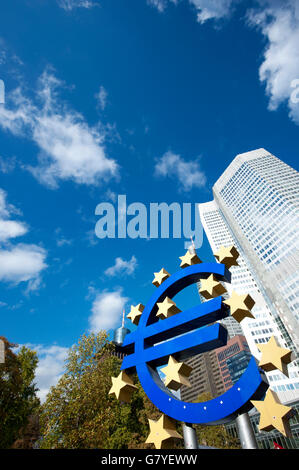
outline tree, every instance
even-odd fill
[[[101,448],[114,449],[146,447],[144,443],[149,432],[147,417],[156,419],[160,414],[145,396],[143,391],[135,376],[134,380],[138,388],[134,393],[130,404],[122,403],[109,393],[112,384],[111,377],[119,375],[121,362],[113,353],[115,347],[108,340],[106,332],[101,332],[97,334],[84,335],[80,338],[78,343],[71,348],[66,363],[66,370],[56,386],[51,388],[46,401],[41,408],[40,420],[42,437],[39,444],[41,448]]]
[[[233,449],[240,448],[240,444],[238,439],[233,437],[229,435],[224,425],[218,425],[214,426],[208,425],[195,425],[196,430],[199,444],[214,447],[220,449]],[[212,395],[207,392],[199,395],[196,402],[203,402],[212,399]]]
[[[40,418],[42,436],[39,444],[41,448],[76,448],[131,449],[144,448],[153,449],[152,445],[145,444],[149,431],[148,419],[156,420],[161,416],[161,412],[150,402],[142,388],[135,374],[132,379],[137,387],[129,404],[120,402],[113,396],[109,395],[109,391],[112,385],[111,376],[116,377],[120,373],[121,360],[113,354],[115,348],[108,340],[106,332],[101,332],[97,334],[84,335],[79,339],[78,343],[71,348],[66,363],[66,370],[56,386],[51,388],[46,401],[42,406]],[[238,440],[229,436],[224,426],[196,426],[200,444],[221,448],[238,448]],[[174,448],[183,448],[183,441],[174,444]],[[212,396],[202,395],[199,401],[208,400]],[[178,422],[177,430],[182,435],[182,425]]]
[[[5,347],[5,361],[0,367],[0,448],[8,448],[12,447],[15,441],[22,439],[22,434],[25,430],[32,416],[37,412],[40,402],[36,395],[37,389],[34,383],[35,370],[37,366],[38,361],[36,353],[30,349],[23,346],[16,355],[11,349],[17,345],[8,342],[6,338],[0,337],[4,343]],[[20,440],[19,447],[22,447]]]

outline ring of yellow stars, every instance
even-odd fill
[[[156,421],[148,419],[150,428],[150,433],[145,443],[150,444],[150,443],[154,444],[156,449],[169,449],[173,448],[173,443],[179,439],[183,439],[183,437],[176,431],[175,422],[170,418],[162,413],[162,416]]]
[[[258,348],[262,354],[259,364],[260,367],[267,372],[269,372],[277,369],[287,376],[288,376],[288,371],[287,366],[292,360],[291,358],[292,352],[291,350],[282,348],[277,344],[274,336],[272,336],[269,341],[265,344],[257,344]]]
[[[131,309],[129,315],[128,313],[127,318],[131,320],[133,324],[138,325],[143,311],[145,307],[140,302],[139,304],[135,306],[131,305]]]
[[[233,266],[238,266],[237,259],[239,257],[239,253],[235,247],[231,246],[227,247],[221,246],[217,253],[214,253],[215,258],[221,263],[224,264],[229,269]]]
[[[249,294],[240,295],[233,291],[232,292],[231,297],[223,302],[230,307],[230,312],[234,319],[240,323],[245,317],[255,318],[251,312],[251,310],[254,306],[255,302]]]
[[[134,384],[131,378],[127,375],[125,371],[121,371],[118,377],[112,377],[112,386],[109,392],[109,394],[114,394],[118,400],[128,403],[130,402],[131,397],[133,393],[137,388]]]
[[[154,272],[154,276],[155,276],[153,281],[151,282],[157,287],[158,287],[171,275],[163,268],[158,272]]]
[[[199,290],[199,292],[204,298],[209,299],[213,298],[217,296],[221,295],[226,292],[226,290],[224,286],[219,282],[213,274],[212,274],[206,279],[202,279],[201,282],[201,286]]]
[[[198,264],[202,262],[194,251],[194,253],[191,253],[188,249],[184,256],[178,258],[182,261],[181,262],[180,267],[183,268],[196,264]]]
[[[285,436],[287,437],[291,437],[291,433],[289,424],[289,420],[294,414],[292,408],[281,404],[275,392],[269,389],[264,400],[265,401],[250,401],[260,413],[259,429],[265,431],[269,432],[275,428]]]
[[[170,317],[182,311],[176,306],[175,302],[168,297],[167,297],[162,301],[164,302],[157,302],[158,310],[157,314],[155,315],[157,316],[161,319],[169,318]]]
[[[191,387],[190,381],[188,379],[192,371],[192,367],[183,362],[179,362],[172,356],[170,356],[167,367],[161,368],[161,370],[165,375],[165,386],[173,390],[178,390],[183,385],[188,386],[186,387]]]

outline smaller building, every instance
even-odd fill
[[[223,382],[217,360],[216,353],[217,350],[212,350],[202,354],[196,355],[185,362],[193,368],[189,379],[191,384],[190,388],[183,386],[181,389],[181,398],[183,401],[196,402],[199,396],[204,393],[208,393],[214,398],[220,395],[224,392]]]
[[[280,432],[275,429],[269,432],[259,430],[260,415],[254,407],[249,413],[249,415],[251,422],[259,448],[264,449],[275,449],[274,443],[276,443],[285,449],[299,449],[299,401],[293,401],[285,403],[286,406],[290,406],[295,412],[294,416],[290,419],[290,426],[292,437],[287,437],[283,436]],[[227,432],[233,437],[238,438],[238,434],[236,422],[232,421],[231,423],[225,425]]]
[[[227,345],[216,350],[215,351],[219,367],[224,389],[226,391],[232,387],[234,383],[236,383],[242,375],[246,368],[251,358],[250,350],[246,340],[245,336],[241,335],[237,335],[232,338],[228,340]]]

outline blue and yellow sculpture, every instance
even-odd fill
[[[190,250],[181,258],[181,270],[171,275],[163,268],[156,274],[153,283],[158,288],[144,307],[141,303],[132,308],[128,317],[138,328],[124,338],[123,349],[127,354],[121,365],[121,374],[129,374],[136,371],[140,382],[147,396],[158,409],[168,417],[187,423],[218,424],[229,422],[240,414],[249,411],[253,406],[251,400],[257,401],[263,399],[269,386],[263,370],[258,365],[256,359],[252,356],[247,368],[236,384],[222,395],[207,402],[196,403],[184,402],[171,392],[170,388],[176,390],[182,385],[189,385],[188,378],[192,368],[182,362],[190,357],[227,345],[227,330],[218,321],[232,315],[239,323],[246,317],[254,318],[251,312],[254,302],[250,295],[240,296],[233,292],[230,299],[224,300],[221,295],[226,291],[222,283],[231,281],[230,267],[237,264],[238,251],[233,247],[228,247],[215,255],[219,263],[202,263],[195,253]],[[172,298],[186,287],[197,282],[201,282],[200,293],[209,300],[182,312],[176,306]],[[123,391],[124,401],[128,402],[135,388],[127,379],[119,384]],[[170,439],[174,436],[172,426],[167,428],[163,427],[162,432]],[[164,384],[156,368],[164,365],[166,379]],[[158,448],[163,447],[163,440],[154,437],[146,442],[153,442]],[[170,420],[161,418],[161,427]],[[156,424],[150,420],[151,428]]]

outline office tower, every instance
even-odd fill
[[[275,429],[269,432],[259,431],[260,414],[257,410],[253,409],[250,413],[250,418],[258,445],[259,448],[264,449],[274,449],[274,442],[278,443],[281,446],[285,449],[298,449],[299,443],[299,422],[298,418],[299,412],[299,402],[288,403],[294,410],[295,414],[293,418],[289,422],[291,430],[292,437],[286,437],[279,432],[279,431]],[[233,437],[237,438],[239,437],[237,428],[235,420],[225,425],[227,432]]]
[[[192,371],[189,380],[191,384],[190,388],[183,386],[181,389],[181,400],[192,402],[197,400],[198,396],[204,393],[209,393],[213,398],[222,394],[225,391],[215,350],[211,351],[197,355],[185,361],[188,365],[192,367]]]
[[[231,268],[232,278],[231,283],[224,283],[229,295],[234,289],[238,293],[249,293],[256,303],[252,311],[256,319],[243,319],[241,326],[253,356],[260,357],[256,344],[267,342],[273,334],[281,346],[289,348],[296,352],[298,347],[298,315],[295,310],[298,304],[299,277],[296,272],[298,257],[298,247],[295,234],[298,210],[298,173],[265,150],[260,149],[237,156],[214,185],[213,189],[214,201],[199,205],[201,220],[213,252],[217,252],[221,245],[227,246],[235,245],[241,255],[238,260],[239,266]],[[282,403],[299,398],[299,371],[296,361],[289,365],[289,379],[278,371],[267,373],[271,388],[278,393]],[[234,319],[222,321],[226,325],[232,338]]]
[[[240,324],[232,317],[230,317],[232,316],[228,317],[224,320],[219,321],[219,323],[223,324],[227,330],[228,334],[228,338],[232,338],[237,335],[242,335],[243,331]],[[197,284],[198,292],[202,303],[208,301],[201,294],[200,292],[201,284],[200,280]],[[229,299],[229,294],[225,293],[221,296],[225,299]]]
[[[264,149],[254,151],[243,154],[237,156],[213,187],[214,197],[228,223],[243,249],[250,264],[266,295],[273,306],[274,314],[281,320],[297,350],[299,349],[299,252],[298,230],[299,200],[299,173]]]
[[[242,335],[237,335],[232,338],[228,340],[227,345],[217,349],[215,351],[220,370],[223,383],[225,391],[231,388],[239,379],[247,367],[249,362],[251,358],[251,355],[249,347],[245,337]]]
[[[183,386],[180,391],[181,399],[185,401],[193,402],[197,400],[199,395],[206,393],[210,394],[213,398],[221,395],[224,391],[224,387],[216,354],[214,349],[205,353],[196,355],[190,358],[185,361],[192,369],[189,379],[191,387]],[[189,248],[190,253],[196,253],[195,246],[191,237],[192,244]]]

